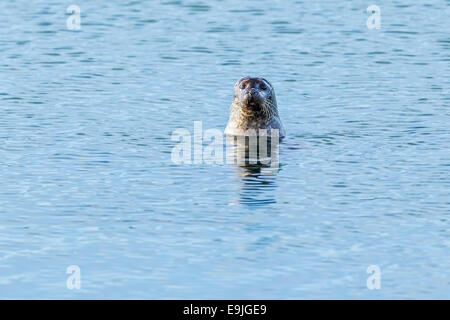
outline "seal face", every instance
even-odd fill
[[[271,135],[271,129],[278,129],[280,138],[285,137],[285,130],[278,114],[277,104],[274,89],[270,82],[263,78],[258,78],[244,77],[237,82],[234,87],[234,99],[231,106],[230,117],[224,133],[228,135],[248,135],[248,132],[255,130],[256,134],[262,134],[261,128],[267,130],[267,134]]]

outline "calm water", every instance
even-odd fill
[[[381,30],[369,30],[366,26],[368,1],[311,1],[50,1],[1,0],[0,13],[0,298],[409,298],[450,298],[450,127],[450,1],[399,1],[373,3],[381,6]],[[193,134],[193,121],[203,121],[203,128],[225,129],[235,81],[245,75],[263,75],[276,87],[279,108],[288,136],[280,149],[280,169],[270,175],[229,164],[176,165],[171,160],[173,130],[184,127]],[[81,7],[81,31],[68,31],[66,8],[73,3]],[[381,270],[381,290],[369,290],[366,285],[368,265],[378,265]],[[81,268],[81,290],[68,290],[66,268],[72,264]]]

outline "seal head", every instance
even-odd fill
[[[248,130],[255,130],[258,135],[261,129],[266,129],[269,135],[272,129],[278,129],[280,138],[285,137],[285,131],[278,114],[277,105],[274,88],[270,82],[263,78],[258,78],[244,77],[237,82],[234,87],[234,99],[232,103],[229,122],[225,131],[226,135],[247,135]]]

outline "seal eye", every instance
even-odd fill
[[[246,84],[245,83],[241,83],[239,87],[241,89],[245,89],[246,88]]]
[[[260,87],[262,90],[266,90],[267,88],[266,84],[262,83],[261,83]]]

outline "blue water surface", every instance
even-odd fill
[[[0,11],[0,298],[47,299],[142,299],[260,299],[349,298],[353,299],[450,298],[450,90],[450,1],[296,1],[273,0],[239,1],[166,0],[162,1],[1,0]],[[280,168],[271,173],[230,164],[177,164],[172,161],[172,132],[183,127],[193,134],[194,121],[201,121],[204,129],[225,129],[235,81],[244,75],[263,76],[271,81],[276,90],[280,114],[288,133],[280,149]],[[68,30],[66,9],[73,4],[81,8],[81,30]],[[369,30],[366,24],[369,4],[381,6],[381,28]],[[381,289],[369,291],[366,282],[371,264],[381,269]],[[81,289],[69,290],[67,268],[73,264],[81,269]]]

